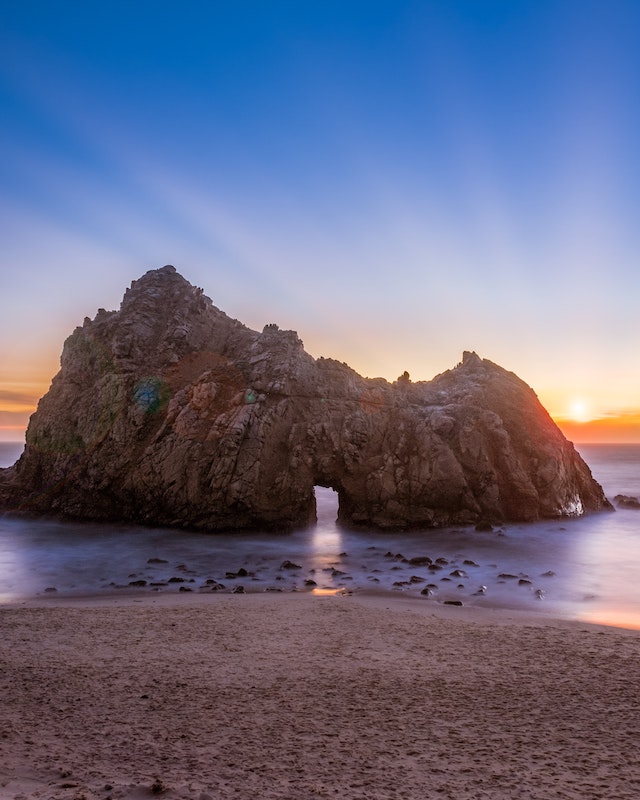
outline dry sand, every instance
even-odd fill
[[[508,612],[472,612],[465,609],[438,609],[387,598],[255,594],[40,601],[16,607],[0,607],[2,706],[0,737],[0,799],[82,800],[156,797],[220,800],[235,798],[310,800],[314,798],[429,798],[625,799],[640,798],[640,640],[639,633],[517,616]]]

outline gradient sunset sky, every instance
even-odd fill
[[[489,0],[260,2],[30,2],[3,3],[0,25],[0,439],[19,439],[38,398],[55,375],[64,338],[100,307],[117,308],[126,287],[147,270],[171,263],[222,309],[256,330],[271,322],[297,330],[310,353],[344,360],[363,375],[393,379],[407,369],[413,379],[428,379],[456,364],[466,348],[515,372],[534,388],[545,406],[562,425],[574,441],[640,441],[640,90],[640,3],[635,0]]]

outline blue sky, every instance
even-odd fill
[[[116,308],[127,285],[148,269],[172,263],[226,312],[258,330],[268,321],[297,330],[311,354],[337,357],[366,375],[394,378],[404,370],[423,380],[456,364],[463,349],[472,349],[524,377],[555,416],[569,415],[580,400],[587,417],[637,413],[640,409],[638,270],[640,3],[621,0],[363,2],[41,3],[26,0],[3,7],[0,43],[0,425],[19,427],[56,370],[63,339],[99,307]]]

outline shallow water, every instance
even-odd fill
[[[9,602],[55,589],[57,595],[120,591],[211,591],[205,580],[222,583],[226,592],[241,584],[246,591],[283,590],[311,591],[305,582],[313,580],[318,588],[359,591],[374,590],[401,592],[428,604],[457,600],[469,605],[526,609],[548,614],[640,628],[640,511],[620,510],[574,519],[524,525],[510,525],[486,534],[465,528],[394,534],[369,531],[345,531],[335,524],[337,501],[334,491],[317,487],[318,525],[288,534],[208,534],[136,527],[0,518],[0,601]],[[583,447],[579,448],[609,497],[619,493],[640,495],[640,445]],[[410,565],[406,560],[418,556],[446,559],[439,570]],[[225,577],[227,572],[237,573],[241,567],[250,574],[234,578]],[[296,569],[280,568],[285,558],[300,566]],[[429,597],[420,593],[429,583],[435,587]],[[137,590],[129,584],[145,580],[148,585]]]

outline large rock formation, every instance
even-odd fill
[[[610,506],[585,463],[542,408],[533,391],[513,374],[472,353],[465,353],[461,364],[429,382],[412,383],[406,375],[391,385],[383,379],[365,379],[341,362],[308,356],[295,332],[269,325],[259,334],[227,316],[170,266],[147,273],[125,293],[119,312],[100,309],[94,320],[86,319],[65,342],[60,370],[29,423],[25,452],[15,466],[3,472],[1,496],[3,508],[86,519],[115,520],[205,529],[284,528],[308,523],[315,518],[314,484],[333,487],[339,494],[339,518],[344,524],[395,528],[470,524],[576,515]]]

